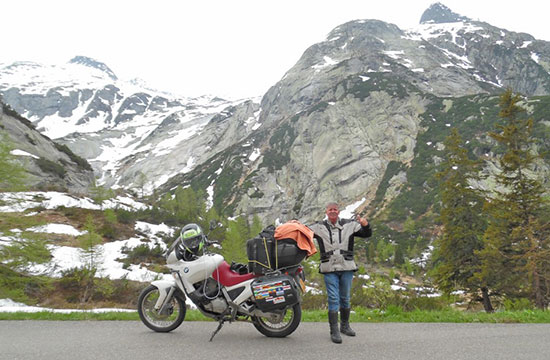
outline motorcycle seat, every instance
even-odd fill
[[[236,272],[231,270],[229,264],[224,260],[213,273],[212,277],[222,285],[227,287],[235,285],[248,280],[252,279],[257,276],[253,273],[250,273],[241,275]]]

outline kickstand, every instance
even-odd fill
[[[212,341],[215,336],[221,329],[224,323],[224,322],[223,318],[222,320],[219,320],[219,324],[216,330],[213,332],[209,341],[212,342]]]

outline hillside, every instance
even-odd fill
[[[67,146],[55,142],[35,129],[32,123],[17,113],[7,105],[0,101],[0,134],[4,135],[9,146],[13,147],[12,153],[16,156],[18,163],[24,168],[27,175],[24,180],[25,185],[37,189],[53,189],[78,193],[87,193],[92,185],[94,180],[92,167],[86,160],[74,154]]]
[[[356,241],[361,276],[356,291],[370,301],[391,299],[398,304],[409,296],[435,293],[426,274],[435,239],[441,234],[440,206],[435,175],[444,157],[444,140],[454,128],[464,137],[469,156],[482,161],[482,178],[471,186],[493,192],[503,149],[489,134],[501,123],[499,97],[508,88],[523,96],[520,105],[533,120],[533,150],[542,157],[529,175],[541,179],[546,189],[550,189],[550,42],[538,40],[528,34],[512,32],[456,14],[438,2],[425,11],[417,27],[405,30],[380,20],[356,20],[337,26],[323,41],[308,47],[295,65],[260,98],[231,101],[215,97],[185,98],[150,88],[138,82],[121,82],[107,65],[87,57],[76,57],[64,65],[50,65],[20,62],[0,68],[0,93],[6,103],[0,112],[2,129],[9,137],[19,162],[28,171],[31,190],[56,190],[82,194],[115,189],[121,197],[131,193],[150,208],[126,210],[115,209],[115,219],[99,198],[90,209],[77,205],[50,208],[41,200],[26,207],[9,203],[10,193],[3,194],[0,203],[0,217],[4,223],[0,235],[5,243],[25,240],[28,228],[59,223],[73,226],[77,235],[39,237],[49,267],[57,264],[54,250],[60,244],[71,245],[73,256],[87,225],[87,214],[96,219],[95,226],[102,229],[98,246],[125,240],[130,260],[115,259],[115,265],[162,273],[162,251],[174,238],[140,234],[139,221],[154,226],[164,222],[175,232],[186,222],[216,219],[229,228],[229,219],[240,217],[251,223],[255,216],[265,225],[295,219],[307,224],[322,218],[326,202],[338,201],[349,215],[357,212],[368,217],[376,234],[369,243]],[[312,291],[307,303],[313,306],[323,299],[315,290],[322,288],[313,262],[307,266]],[[131,250],[145,244],[142,260]],[[23,195],[40,199],[50,195],[42,192]],[[394,293],[403,290],[410,291],[402,297]],[[116,280],[129,280],[121,275]]]

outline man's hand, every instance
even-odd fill
[[[361,217],[358,215],[357,214],[356,219],[361,225],[363,227],[367,226],[369,224],[367,220],[366,219]]]

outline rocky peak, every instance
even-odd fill
[[[444,23],[461,22],[470,21],[471,19],[453,12],[453,11],[446,6],[438,2],[431,5],[422,15],[420,21],[421,24],[437,24]]]
[[[69,63],[82,65],[100,70],[106,73],[111,79],[115,80],[119,79],[117,77],[109,67],[103,63],[95,60],[91,58],[83,56],[76,56],[70,60]]]

